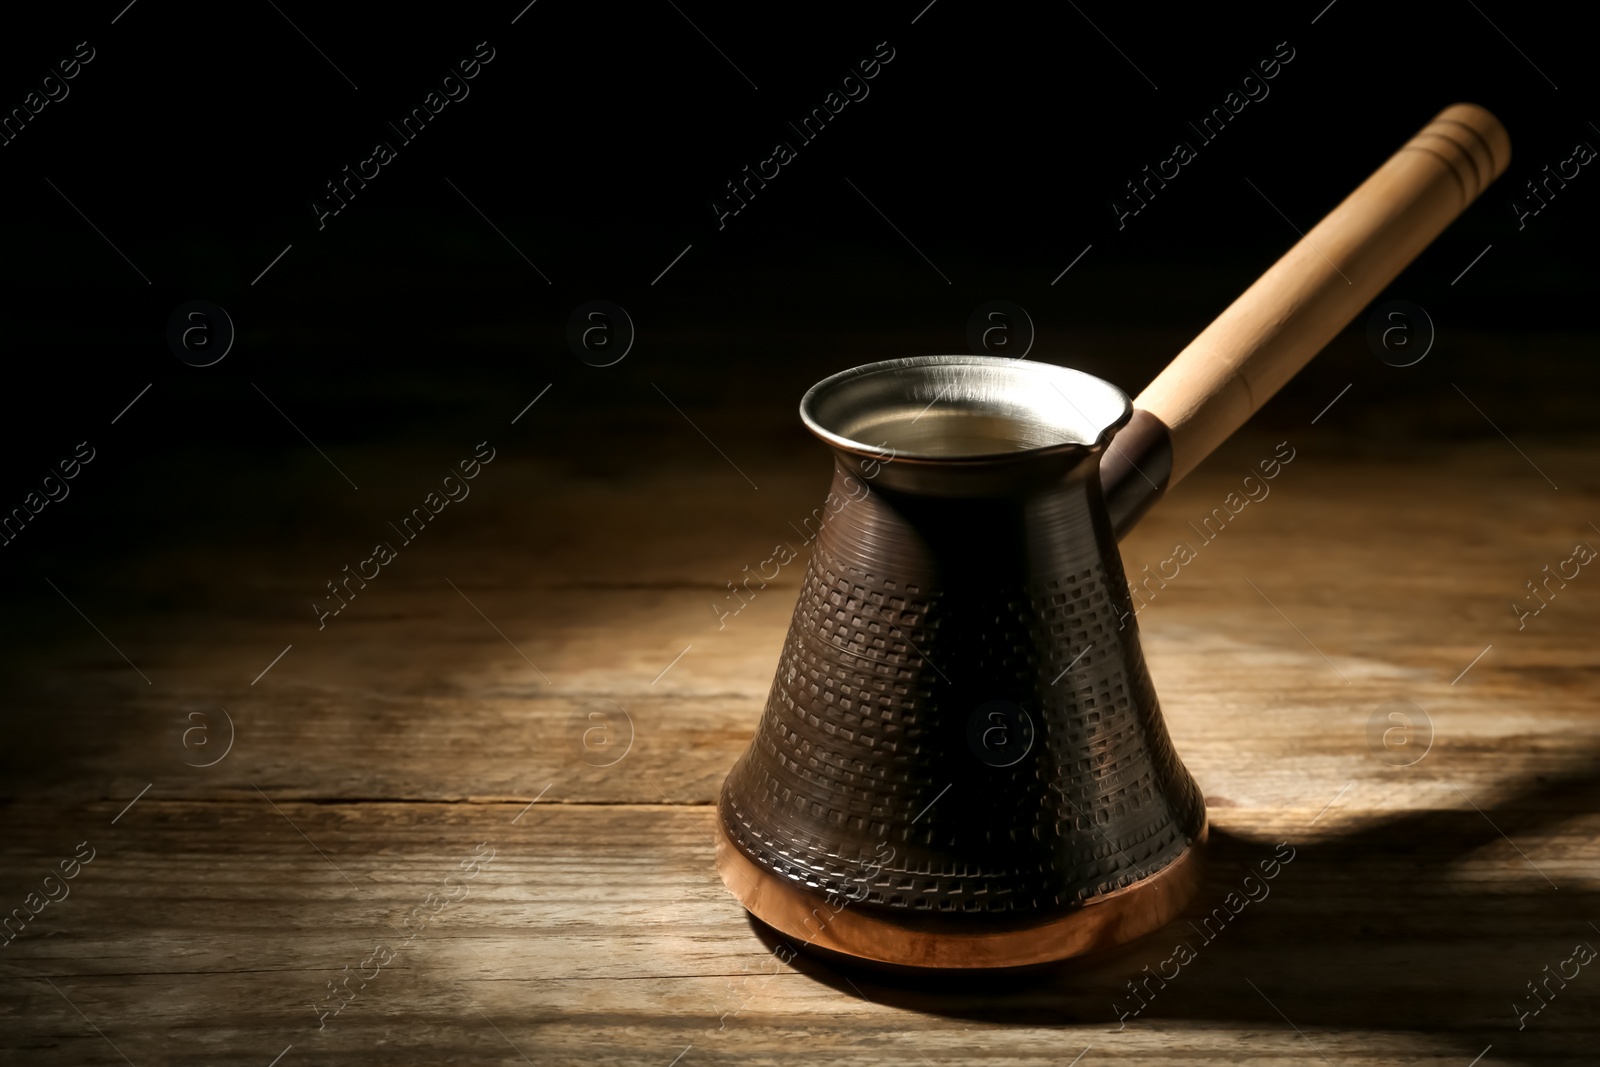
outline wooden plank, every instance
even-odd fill
[[[661,1062],[689,1043],[713,1059],[771,1055],[792,1039],[849,1063],[901,1060],[1043,1063],[1087,1045],[1161,1064],[1240,1054],[1250,1063],[1304,1062],[1309,1051],[1268,1002],[1283,1010],[1330,1057],[1376,1064],[1453,1055],[1499,1038],[1520,984],[1569,951],[1596,908],[1597,816],[1569,816],[1572,787],[1591,798],[1600,787],[1593,777],[1487,810],[1562,887],[1557,893],[1466,803],[1443,809],[1346,808],[1341,825],[1238,808],[1219,811],[1209,884],[1187,920],[1113,954],[1023,982],[907,984],[799,960],[780,964],[717,882],[710,861],[710,811],[620,806],[468,804],[298,804],[142,801],[113,828],[87,810],[71,813],[99,848],[66,897],[7,947],[5,997],[38,1062],[109,1062],[94,1035],[43,978],[50,978],[133,1062],[253,1063],[284,1046],[365,1063],[441,1050],[512,1059],[494,1030],[541,1062],[574,1062],[603,1048],[608,1062]],[[1296,850],[1260,899],[1202,933],[1191,930],[1287,836]],[[1556,999],[1522,1047],[1550,1052],[1593,1032],[1593,998]],[[1135,1003],[1125,985],[1168,959],[1183,940],[1197,955],[1121,1030],[1116,1015]],[[7,866],[26,850],[40,871],[64,844],[32,807]],[[343,1011],[322,1021],[328,981],[345,979],[381,945],[394,950],[388,965],[369,964]],[[416,906],[440,909],[409,942],[400,926]],[[492,849],[477,875],[445,889],[445,875]],[[456,902],[429,901],[429,893],[459,893]],[[218,1048],[218,1030],[243,1040]]]
[[[1273,485],[1151,597],[1137,621],[1175,743],[1209,798],[1215,841],[1205,888],[1185,919],[1117,952],[1029,980],[915,984],[775,957],[714,876],[708,837],[717,787],[755,728],[799,576],[786,572],[719,630],[708,601],[817,500],[817,454],[770,460],[759,514],[707,466],[652,494],[506,455],[504,490],[484,491],[320,632],[303,602],[345,546],[310,530],[227,557],[156,552],[123,571],[85,573],[77,601],[152,680],[150,686],[58,599],[21,604],[14,618],[0,888],[14,907],[82,840],[97,857],[0,955],[0,1049],[26,1063],[182,1063],[300,1062],[638,1063],[786,1062],[1056,1064],[1107,1056],[1147,1063],[1459,1063],[1572,1061],[1597,1033],[1587,969],[1520,1030],[1510,1005],[1595,931],[1600,745],[1595,736],[1600,594],[1583,573],[1520,630],[1509,602],[1583,534],[1594,499],[1577,446],[1541,446],[1540,465],[1568,489],[1557,495],[1502,441],[1379,464],[1306,445]],[[1184,483],[1122,546],[1130,574],[1157,567],[1276,441],[1247,434]],[[315,1006],[405,920],[482,841],[496,859],[321,1030]],[[1403,698],[1432,719],[1433,747],[1412,767],[1385,763],[1368,734],[1374,711]],[[1297,850],[1269,891],[1209,939],[1194,930],[1280,841]],[[612,765],[572,742],[602,700],[626,710],[634,742]],[[220,762],[183,733],[220,706],[234,718],[236,744]],[[1199,951],[1135,1016],[1127,985],[1163,968],[1185,938]],[[340,503],[329,520],[346,530],[371,521]],[[159,610],[139,599],[168,584]]]

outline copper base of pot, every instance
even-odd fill
[[[719,818],[716,822],[716,863],[726,887],[753,916],[804,948],[811,947],[879,964],[914,968],[968,970],[1022,967],[1063,960],[1125,943],[1161,927],[1178,916],[1197,891],[1203,879],[1203,848],[1208,831],[1204,825],[1193,842],[1166,868],[1132,885],[1094,898],[1067,915],[1041,925],[1005,930],[975,929],[959,920],[908,916],[906,921],[893,921],[847,905],[835,912],[822,898],[760,868],[730,841]]]

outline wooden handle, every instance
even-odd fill
[[[1140,395],[1134,405],[1158,417],[1171,433],[1171,484],[1176,484],[1289,380],[1500,174],[1510,162],[1510,136],[1489,111],[1472,104],[1456,104],[1442,111],[1285,254],[1179,354]]]

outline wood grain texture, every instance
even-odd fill
[[[1558,493],[1498,438],[1375,463],[1309,433],[1271,487],[1204,544],[1194,530],[1277,440],[1239,437],[1169,496],[1121,546],[1132,579],[1188,541],[1196,556],[1149,598],[1137,621],[1176,746],[1207,795],[1214,833],[1206,884],[1185,919],[1107,955],[1020,979],[913,983],[800,958],[784,964],[721,886],[711,862],[712,801],[759,716],[800,576],[790,568],[720,629],[710,603],[818,503],[828,470],[819,449],[766,458],[759,497],[712,456],[656,484],[619,480],[510,451],[457,517],[320,631],[304,602],[346,560],[369,519],[330,503],[318,527],[221,554],[153,550],[102,583],[66,588],[151,680],[149,685],[59,600],[17,604],[9,662],[0,894],[14,908],[83,840],[96,856],[0,953],[0,1058],[27,1064],[172,1064],[424,1063],[788,1064],[792,1062],[1027,1065],[1160,1064],[1466,1064],[1492,1044],[1483,1064],[1587,1062],[1600,1031],[1600,978],[1585,969],[1520,1031],[1511,1005],[1583,940],[1600,945],[1600,723],[1600,579],[1586,569],[1520,630],[1508,603],[1582,539],[1600,544],[1600,490],[1587,441],[1541,442],[1534,451]],[[1413,700],[1433,720],[1433,747],[1412,767],[1384,763],[1368,738],[1371,714],[1391,700]],[[627,712],[633,744],[609,767],[573,742],[598,700]],[[1295,850],[1269,888],[1207,939],[1195,930],[1283,842]],[[183,739],[193,713],[221,707],[234,717],[235,746],[220,762]],[[329,984],[359,971],[380,944],[394,954],[324,1026]],[[1185,941],[1196,954],[1135,1016],[1127,983],[1162,969]],[[495,851],[458,900],[429,900],[481,845]],[[408,941],[404,921],[437,904],[439,911]]]

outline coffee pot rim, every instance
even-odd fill
[[[806,391],[799,404],[800,418],[813,434],[835,449],[870,459],[949,465],[1011,461],[1076,452],[1086,454],[1101,451],[1134,414],[1133,402],[1119,387],[1092,374],[1061,365],[1034,360],[956,354],[903,357],[859,365],[823,378]],[[897,400],[912,405],[928,400],[922,414],[939,402],[966,403],[1016,421],[1039,439],[1036,444],[984,452],[939,452],[901,448],[862,439],[859,418],[861,405],[883,401],[886,385],[891,396],[896,383],[905,391]],[[939,370],[960,367],[978,370],[962,380]]]

